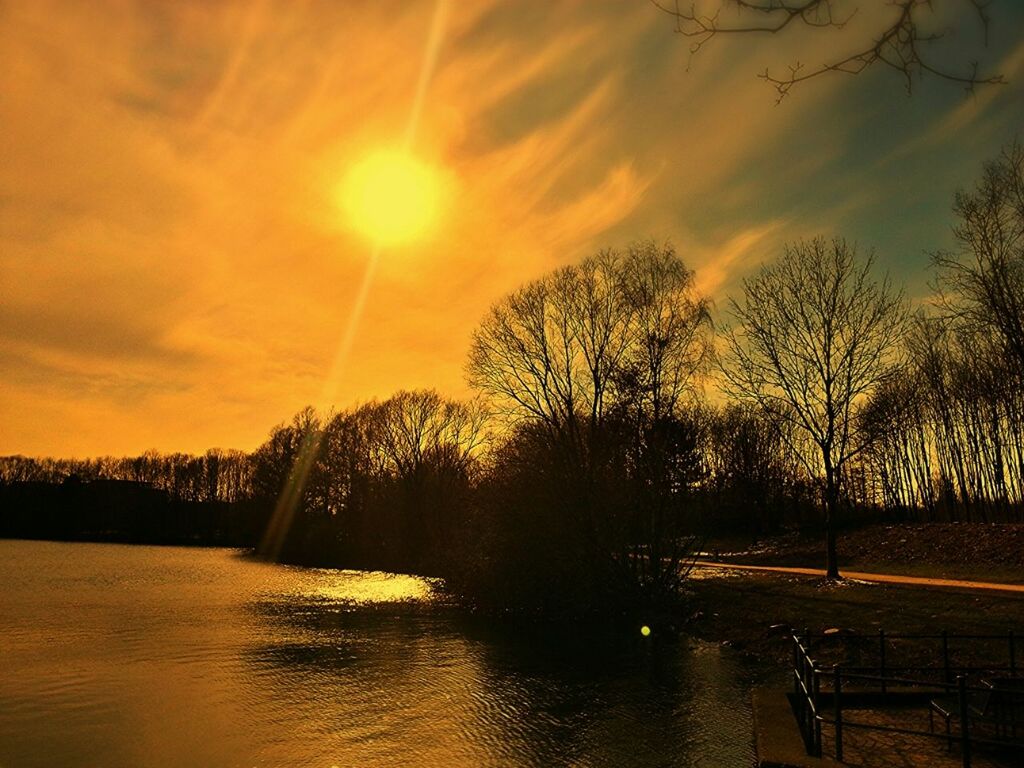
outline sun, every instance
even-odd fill
[[[378,245],[387,246],[407,244],[423,237],[435,222],[440,196],[440,186],[437,172],[408,152],[393,150],[380,150],[364,157],[350,168],[340,188],[340,202],[351,226]]]

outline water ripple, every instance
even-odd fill
[[[278,567],[242,558],[232,551],[0,541],[0,634],[5,672],[0,678],[0,765],[129,767],[372,766],[749,766],[752,756],[745,670],[716,647],[698,643],[659,645],[588,630],[496,627],[478,618],[464,617],[440,601],[436,582],[386,574]]]

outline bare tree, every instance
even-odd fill
[[[977,85],[1005,84],[1004,76],[980,74],[977,62],[969,61],[957,68],[950,68],[940,54],[928,48],[945,34],[935,26],[936,5],[957,6],[972,14],[980,24],[987,40],[990,0],[949,0],[937,3],[932,0],[891,0],[882,14],[876,14],[877,22],[873,36],[854,45],[851,51],[837,55],[820,65],[808,68],[798,62],[790,65],[788,73],[780,75],[766,69],[758,76],[774,87],[781,101],[795,85],[829,73],[858,74],[877,64],[890,69],[903,76],[908,93],[912,90],[914,78],[926,73],[960,84],[972,91]],[[864,6],[840,0],[718,0],[710,11],[706,4],[676,0],[651,0],[655,6],[676,20],[676,32],[690,39],[690,54],[695,54],[714,37],[742,34],[776,34],[798,26],[839,29],[844,27]],[[735,22],[721,21],[721,11],[731,7],[735,12]]]
[[[835,526],[839,503],[840,481],[846,463],[866,447],[868,438],[855,415],[860,404],[891,376],[906,315],[902,294],[891,287],[887,277],[878,283],[871,275],[872,256],[858,260],[855,247],[839,239],[828,242],[821,238],[788,246],[777,264],[763,266],[757,277],[745,281],[742,301],[729,301],[733,324],[725,329],[729,355],[723,367],[729,393],[740,399],[755,402],[775,419],[794,428],[783,431],[811,475],[824,478],[827,575],[837,578]],[[812,449],[797,438],[807,436]]]
[[[974,190],[957,192],[953,212],[959,219],[952,230],[960,248],[956,252],[935,254],[933,259],[939,271],[937,283],[948,316],[976,331],[991,334],[1000,341],[1006,355],[1015,361],[1019,371],[1024,372],[1024,147],[1015,142],[994,161],[987,164],[981,181]]]
[[[496,304],[474,334],[467,369],[470,383],[499,400],[511,417],[538,420],[553,429],[573,431],[582,417],[592,428],[600,424],[615,400],[640,398],[642,407],[654,414],[670,413],[706,367],[711,353],[708,301],[695,292],[693,272],[685,267],[671,246],[647,241],[631,244],[625,251],[606,250],[524,286]]]
[[[871,451],[873,468],[883,486],[883,504],[908,509],[922,505],[926,511],[943,510],[950,520],[1012,519],[1015,511],[1019,519],[1024,482],[1024,441],[1021,437],[1021,410],[1024,399],[1024,388],[1013,357],[1007,354],[999,336],[962,321],[959,316],[929,317],[921,313],[909,327],[906,342],[910,364],[906,375],[890,386],[878,389],[865,414],[878,439]]]
[[[520,288],[495,305],[473,336],[467,368],[470,383],[498,400],[506,414],[514,420],[538,420],[554,433],[561,433],[578,440],[583,418],[593,427],[600,423],[607,411],[606,396],[627,344],[628,318],[625,314],[620,275],[621,255],[610,251],[597,254],[576,265],[563,268]]]
[[[714,513],[719,523],[734,528],[747,527],[758,534],[764,534],[779,528],[787,501],[797,498],[803,474],[802,468],[781,431],[790,426],[768,417],[757,406],[750,403],[731,403],[723,408],[709,409],[703,458],[708,467],[707,487],[713,494],[715,501]]]
[[[396,393],[385,401],[372,407],[373,435],[383,470],[401,478],[417,478],[427,465],[443,466],[454,471],[464,471],[472,462],[483,443],[486,414],[478,402],[462,402],[446,400],[433,390],[403,391]]]
[[[478,402],[463,403],[444,399],[433,390],[399,391],[386,400],[368,407],[372,452],[376,457],[378,490],[388,501],[386,515],[394,518],[391,534],[407,561],[421,567],[430,567],[448,548],[456,521],[453,517],[465,505],[459,502],[467,491],[484,437],[486,414]]]
[[[711,329],[706,300],[696,293],[693,276],[670,246],[645,240],[622,250],[607,250],[531,282],[495,305],[474,334],[467,370],[470,382],[493,399],[519,429],[517,435],[550,465],[559,500],[554,506],[574,521],[567,528],[570,546],[584,541],[590,559],[614,567],[644,593],[673,593],[683,575],[682,562],[691,547],[679,535],[688,486],[693,483],[695,446],[694,426],[685,419],[679,401],[696,386],[710,359]],[[521,451],[505,453],[519,460]]]
[[[711,325],[709,300],[695,290],[693,272],[684,265],[671,248],[648,241],[631,246],[626,252],[621,269],[622,293],[628,309],[631,342],[622,362],[634,379],[636,392],[642,398],[641,409],[655,423],[664,415],[674,413],[682,397],[691,391],[712,359],[713,343],[708,331]]]

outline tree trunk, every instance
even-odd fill
[[[826,579],[840,579],[836,549],[836,522],[838,510],[838,489],[835,474],[835,469],[827,465],[826,470],[825,526],[826,532]]]

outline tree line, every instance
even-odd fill
[[[919,310],[906,329],[906,364],[888,386],[878,390],[864,408],[864,417],[875,437],[863,471],[872,484],[861,483],[863,499],[925,519],[977,520],[1024,519],[1024,310],[1024,149],[1016,143],[984,168],[983,177],[973,190],[958,191],[953,205],[955,250],[934,254],[936,302],[931,311]]]
[[[178,453],[162,454],[154,450],[135,457],[101,457],[85,459],[36,458],[15,455],[0,457],[0,483],[30,482],[59,483],[71,478],[86,482],[99,479],[106,479],[145,483],[165,492],[175,500],[190,502],[238,502],[252,496],[252,464],[250,454],[237,450],[212,449],[201,455]]]
[[[953,207],[954,250],[932,255],[934,298],[915,309],[888,277],[878,273],[873,255],[840,238],[797,241],[741,284],[717,323],[690,270],[671,245],[647,241],[600,252],[524,285],[494,304],[473,335],[465,370],[476,399],[456,402],[431,391],[404,392],[337,413],[303,409],[250,454],[216,451],[197,457],[178,454],[79,462],[8,457],[0,461],[3,482],[103,478],[148,482],[177,499],[245,504],[255,547],[267,557],[294,562],[396,570],[443,576],[452,590],[482,604],[550,612],[664,606],[676,599],[692,558],[708,531],[769,532],[789,524],[823,529],[828,570],[837,575],[836,536],[841,525],[865,519],[995,521],[1024,519],[1024,150],[1015,143],[987,165],[976,187],[957,193]]]

